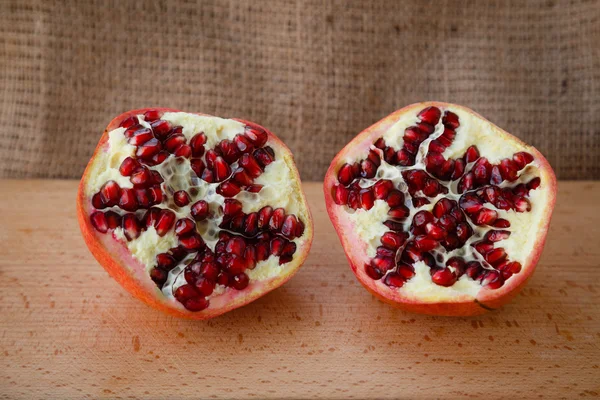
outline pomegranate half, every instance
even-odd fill
[[[174,315],[196,319],[207,319],[249,303],[286,282],[304,262],[312,242],[313,224],[291,151],[273,134],[255,123],[159,108],[129,111],[115,118],[105,130],[80,182],[77,201],[78,218],[85,241],[98,262],[128,291],[151,306]]]
[[[448,103],[428,102],[411,105],[397,111],[360,133],[332,161],[323,183],[327,209],[341,241],[353,271],[361,283],[371,292],[383,300],[403,309],[427,314],[464,316],[480,314],[500,307],[516,295],[532,274],[543,248],[556,197],[556,178],[548,162],[539,152],[467,108]]]

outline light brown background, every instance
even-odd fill
[[[399,107],[421,100],[444,100],[469,106],[545,153],[561,179],[599,179],[600,171],[600,1],[416,1],[160,1],[11,1],[0,1],[0,177],[79,178],[105,125],[118,113],[134,108],[156,105],[256,121],[278,134],[294,151],[303,179],[321,180],[332,157],[357,133]]]

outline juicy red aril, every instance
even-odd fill
[[[422,121],[434,126],[438,123],[441,116],[441,111],[436,107],[428,107],[420,111],[417,116],[418,116],[421,120]]]
[[[393,272],[388,274],[387,274],[383,280],[384,284],[390,287],[399,288],[403,286],[406,281],[406,279],[401,275],[397,273]]]
[[[136,215],[132,213],[128,213],[123,216],[122,221],[122,226],[124,234],[128,240],[132,240],[137,238],[141,233],[141,228],[138,220],[137,219]]]
[[[204,247],[204,242],[199,234],[194,233],[189,235],[180,237],[179,242],[186,250],[191,251],[197,251]]]
[[[167,137],[171,130],[171,126],[170,123],[164,120],[157,120],[150,123],[152,130],[157,137],[161,139],[163,139]]]
[[[264,229],[268,227],[269,225],[270,220],[273,213],[273,208],[269,206],[264,206],[266,207],[261,208],[258,213],[257,225],[258,229]],[[240,206],[240,212],[241,210],[241,204]]]
[[[168,275],[167,271],[157,268],[153,268],[150,273],[150,276],[153,281],[160,287],[166,282]]]
[[[204,154],[205,150],[204,145],[205,144],[207,140],[206,136],[203,132],[195,135],[194,135],[190,141],[190,145],[192,152],[192,156],[195,157],[200,157]]]
[[[261,147],[268,141],[268,136],[267,132],[262,129],[257,127],[255,128],[246,127],[245,136],[257,147]]]
[[[162,269],[168,271],[174,268],[175,267],[177,262],[173,256],[166,253],[159,253],[156,257],[157,267]]]
[[[129,211],[133,211],[137,210],[138,206],[136,195],[134,189],[125,188],[121,190],[121,195],[118,202],[119,207],[124,210]]]
[[[162,211],[160,216],[156,224],[156,230],[159,236],[164,236],[173,226],[175,222],[176,216],[174,212],[170,210],[166,209]]]
[[[273,162],[274,158],[274,153],[273,149],[268,146],[262,148],[260,148],[254,151],[253,155],[254,157],[257,161],[263,168]]]
[[[151,178],[151,174],[149,169],[145,167],[140,167],[133,172],[130,177],[130,182],[135,185],[139,186],[143,186],[148,184],[150,182]]]
[[[240,186],[235,183],[231,181],[225,181],[227,182],[222,182],[217,188],[216,192],[224,197],[232,197],[238,194],[241,190]]]
[[[173,200],[176,205],[180,207],[183,207],[187,205],[191,200],[188,194],[185,190],[181,190],[174,193],[173,194]]]
[[[225,199],[223,208],[223,212],[224,216],[226,216],[230,217],[238,214],[243,211],[242,210],[242,203],[237,200],[233,199]]]
[[[139,167],[139,163],[137,161],[130,157],[126,157],[121,164],[119,168],[119,171],[121,175],[126,176],[130,176],[133,172],[133,171]]]
[[[207,202],[203,200],[200,200],[192,205],[191,208],[191,214],[193,218],[197,221],[201,221],[207,218],[207,217],[209,213],[209,206]]]
[[[123,128],[128,128],[139,123],[137,116],[131,116],[127,118],[126,118],[121,122],[119,126]]]
[[[273,211],[273,213],[269,222],[269,226],[272,231],[277,232],[281,229],[285,215],[285,210],[282,208],[278,208]]]
[[[175,225],[175,232],[178,236],[182,236],[187,234],[191,232],[195,229],[196,225],[195,222],[188,218],[184,218],[177,221]]]
[[[134,132],[132,136],[128,139],[128,143],[132,145],[137,146],[141,145],[145,143],[151,139],[155,137],[154,136],[152,132],[153,131],[148,128],[143,128]]]
[[[201,277],[196,280],[195,285],[195,286],[199,293],[203,296],[207,296],[211,295],[215,287],[216,284],[217,283],[204,277]]]
[[[246,172],[250,177],[254,179],[261,175],[262,171],[261,167],[258,163],[253,155],[249,154],[245,154],[239,159],[239,164]]]
[[[105,214],[103,212],[97,211],[93,212],[90,216],[90,220],[92,224],[96,230],[102,233],[106,233],[108,230],[108,225]]]
[[[105,183],[100,190],[100,193],[103,204],[110,206],[114,205],[118,202],[120,195],[121,190],[119,186],[116,182],[111,180]]]
[[[143,159],[149,159],[153,156],[157,154],[162,148],[160,143],[155,137],[137,148],[136,153],[136,157]]]
[[[184,135],[182,134],[172,134],[164,141],[163,145],[165,149],[166,150],[172,153],[173,153],[182,145],[186,143],[186,139]]]
[[[223,158],[219,156],[215,158],[214,162],[214,166],[215,182],[219,182],[224,180],[229,177],[230,173],[231,175],[231,170],[229,166],[225,161]]]
[[[242,272],[233,276],[229,282],[229,286],[237,290],[242,290],[246,288],[248,286],[249,282],[249,278],[246,274]]]
[[[383,234],[381,238],[381,242],[383,246],[393,250],[397,250],[401,246],[402,246],[407,239],[408,235],[404,233],[392,232],[390,231]]]
[[[432,276],[432,281],[437,284],[441,286],[451,286],[455,283],[457,279],[456,274],[446,267],[445,269],[435,271]]]
[[[158,119],[162,116],[162,113],[157,110],[149,110],[144,113],[144,120],[148,122],[150,122],[154,121]]]

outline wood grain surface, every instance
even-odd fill
[[[557,206],[546,246],[537,271],[521,295],[501,310],[476,318],[443,318],[404,313],[376,300],[356,282],[325,212],[320,183],[306,183],[305,187],[315,220],[315,239],[310,257],[297,275],[283,287],[245,307],[209,321],[197,322],[172,318],[150,309],[129,295],[105,273],[90,254],[81,238],[75,215],[76,181],[0,181],[0,321],[0,398],[54,399],[83,398],[355,398],[445,398],[468,397],[565,398],[596,397],[600,396],[600,214],[600,182],[560,182]]]

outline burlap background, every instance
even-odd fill
[[[134,108],[157,105],[224,116],[236,116],[256,121],[278,134],[294,151],[303,179],[321,180],[332,157],[358,132],[396,109],[415,101],[434,99],[466,104],[545,153],[561,179],[599,179],[600,175],[600,1],[365,1],[359,1],[129,1],[13,1],[0,1],[0,177],[79,178],[105,125],[118,113]]]

